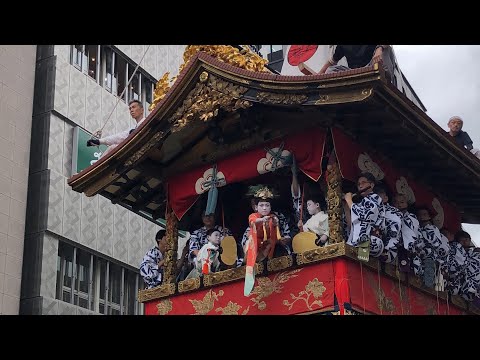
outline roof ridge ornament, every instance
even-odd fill
[[[182,71],[192,58],[199,52],[204,52],[213,57],[221,61],[234,66],[251,71],[260,72],[271,72],[265,65],[269,62],[253,51],[247,46],[243,47],[240,49],[230,45],[187,45],[184,52],[183,57],[184,62],[179,66],[179,73],[183,72]],[[177,78],[177,76],[169,79],[170,72],[166,72],[163,76],[155,85],[154,98],[148,110],[152,111],[170,89]]]

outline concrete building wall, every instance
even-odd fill
[[[37,54],[37,70],[33,120],[34,138],[32,142],[32,158],[30,162],[28,218],[25,237],[26,251],[22,289],[22,314],[82,314],[95,313],[58,299],[57,281],[59,242],[67,243],[130,269],[137,270],[145,252],[155,245],[154,236],[159,227],[151,222],[100,196],[89,197],[72,191],[66,182],[72,174],[73,130],[76,125],[90,132],[94,132],[106,123],[103,133],[103,137],[130,128],[134,123],[129,114],[127,104],[109,92],[93,79],[71,64],[71,45],[43,45]],[[183,54],[183,46],[172,46],[152,45],[146,54],[141,67],[157,79],[167,71],[174,75],[178,70]],[[118,50],[138,64],[148,46],[142,45],[118,45]]]
[[[10,315],[19,313],[22,265],[27,199],[27,189],[31,131],[35,70],[35,63],[36,45],[0,45],[0,314]]]

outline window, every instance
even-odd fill
[[[135,100],[140,100],[140,74],[137,70],[130,83],[128,91],[128,101]],[[130,79],[134,73],[136,66],[128,65],[128,79]]]
[[[127,62],[121,57],[116,54],[115,59],[114,69],[113,88],[114,94],[120,97],[125,88],[127,81]],[[126,101],[126,96],[124,93],[122,97],[122,101]]]
[[[71,58],[72,64],[80,70],[82,70],[82,65],[84,49],[84,45],[72,45],[71,50]]]
[[[75,285],[73,288],[74,298],[74,304],[80,306],[84,308],[89,309],[89,290],[91,279],[91,275],[90,263],[91,259],[89,254],[76,248]]]
[[[117,264],[110,263],[109,270],[109,279],[108,284],[109,282],[108,301],[108,307],[107,314],[112,315],[120,315],[121,292],[122,274],[122,269]]]
[[[85,48],[85,58],[87,62],[85,67],[89,76],[97,81],[98,67],[100,46],[98,45],[86,45]]]
[[[127,269],[119,265],[96,256],[86,251],[60,241],[57,260],[57,279],[56,298],[63,301],[97,312],[110,315],[135,314],[142,314],[143,306],[137,302],[137,292],[142,283],[138,273]]]
[[[260,53],[261,53],[263,57],[269,60],[269,62],[273,62],[281,60],[283,60],[283,46],[281,45],[261,45]]]
[[[71,62],[76,68],[89,76],[108,91],[119,97],[125,89],[122,100],[126,102],[136,99],[143,102],[146,117],[148,114],[148,108],[153,100],[153,90],[155,81],[151,81],[151,77],[146,75],[140,68],[135,72],[137,65],[116,52],[115,49],[107,45],[71,45]],[[125,90],[126,85],[134,73],[135,73],[127,89]]]
[[[73,279],[73,252],[74,254],[73,247],[60,242],[59,247],[57,261],[57,298],[66,302],[71,302],[72,287]]]
[[[153,100],[153,93],[154,83],[143,76],[142,79],[142,96],[144,108],[144,112],[145,116],[148,116],[149,111],[148,109],[151,104]]]
[[[103,84],[104,88],[110,92],[112,92],[113,73],[114,63],[114,54],[111,48],[109,47],[104,47],[102,51],[102,61],[103,75],[104,73],[103,80]]]
[[[71,45],[71,63],[79,70],[87,74],[98,82],[97,76],[99,69],[98,61],[99,57],[100,45]]]

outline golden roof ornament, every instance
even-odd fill
[[[269,72],[265,65],[268,63],[268,60],[264,59],[247,46],[241,49],[242,50],[230,45],[187,45],[184,52],[183,57],[184,63],[179,67],[179,72],[181,72],[195,54],[201,51],[219,60],[234,66],[251,71],[262,72]],[[176,79],[176,76],[169,80],[169,72],[167,72],[157,83],[155,87],[154,96],[152,103],[149,107],[150,112],[154,109],[160,100],[164,97],[171,87]]]
[[[185,50],[183,55],[184,63],[180,67],[180,71],[182,71],[184,67],[195,54],[201,51],[221,61],[240,68],[252,71],[261,72],[265,72],[270,71],[264,66],[269,62],[253,51],[247,46],[241,49],[241,50],[230,45],[188,45]]]

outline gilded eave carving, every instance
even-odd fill
[[[144,302],[156,299],[167,297],[173,295],[175,292],[175,283],[167,283],[151,289],[139,290],[138,295],[138,301],[140,302]]]
[[[243,94],[248,90],[248,88],[226,81],[217,76],[208,73],[204,71],[199,75],[199,80],[173,115],[169,120],[173,125],[172,132],[179,131],[193,121],[198,120],[207,122],[217,116],[220,110],[228,112],[233,112],[239,109],[248,108],[253,104],[243,98]]]

